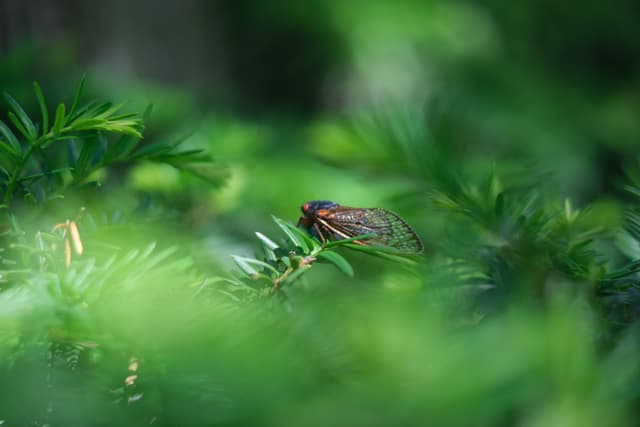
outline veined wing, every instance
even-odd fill
[[[392,247],[405,254],[413,254],[421,252],[423,248],[422,242],[413,229],[398,215],[388,210],[381,208],[351,208],[342,206],[317,212],[317,220],[325,226],[339,235],[344,235],[345,238],[354,237],[360,235],[370,234],[373,236],[363,241],[362,244]]]

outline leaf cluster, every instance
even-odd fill
[[[233,259],[247,277],[270,286],[272,293],[282,289],[282,286],[293,283],[300,279],[306,271],[312,267],[316,262],[332,264],[348,277],[354,277],[354,268],[343,256],[336,251],[339,248],[347,248],[391,261],[412,266],[416,264],[415,257],[400,254],[393,248],[379,246],[356,244],[355,241],[366,241],[369,235],[356,236],[348,239],[329,241],[322,243],[299,228],[288,222],[274,216],[273,220],[287,237],[286,241],[281,245],[259,232],[255,233],[262,245],[262,259],[252,258],[233,255]]]
[[[575,299],[586,298],[596,312],[601,314],[601,324],[604,338],[616,333],[637,320],[640,310],[640,277],[638,273],[638,260],[640,256],[640,213],[637,208],[629,208],[625,214],[624,229],[606,229],[590,218],[590,208],[575,209],[568,198],[562,203],[545,201],[537,184],[518,185],[514,179],[507,186],[495,174],[477,185],[460,182],[458,187],[452,191],[434,191],[431,196],[434,207],[459,216],[458,224],[450,230],[448,243],[443,248],[448,255],[443,266],[459,276],[463,285],[477,288],[476,296],[492,303],[510,301],[509,296],[520,295],[526,300],[548,303],[561,294],[570,293]]]
[[[262,260],[234,255],[233,259],[243,272],[250,278],[266,284],[271,287],[271,293],[281,289],[283,285],[291,284],[300,279],[305,272],[317,261],[331,263],[348,276],[352,277],[354,273],[353,268],[345,258],[331,248],[341,247],[358,238],[342,241],[330,242],[323,246],[320,242],[312,238],[303,231],[292,224],[274,216],[274,221],[287,237],[287,241],[281,246],[260,232],[255,233],[261,243],[264,256]]]
[[[147,161],[163,162],[188,171],[213,182],[219,182],[225,176],[218,170],[210,172],[212,158],[201,149],[181,149],[182,140],[141,144],[143,130],[152,110],[149,106],[144,114],[123,112],[124,104],[93,101],[82,104],[81,99],[85,78],[79,84],[70,108],[63,103],[58,104],[51,119],[45,98],[38,83],[34,83],[34,90],[40,110],[40,121],[33,120],[17,101],[8,94],[3,94],[9,106],[8,119],[16,131],[0,120],[0,187],[2,191],[4,207],[8,207],[17,199],[29,199],[38,204],[63,195],[67,188],[95,181],[90,177],[98,170],[119,163]]]
[[[60,251],[66,245],[67,265],[70,257],[69,240],[61,237],[60,233],[52,232],[32,223],[41,220],[35,215],[25,215],[22,205],[46,207],[48,201],[65,197],[68,191],[82,187],[96,190],[100,185],[99,171],[123,163],[132,164],[146,161],[161,162],[191,173],[216,185],[224,180],[226,173],[222,167],[213,164],[211,156],[200,149],[185,149],[181,146],[184,140],[143,143],[143,130],[152,110],[149,106],[143,115],[135,112],[123,112],[124,104],[94,101],[81,102],[85,81],[82,77],[69,108],[65,103],[60,102],[51,116],[46,101],[38,82],[33,84],[40,111],[39,120],[30,117],[16,100],[8,94],[3,94],[10,108],[8,114],[9,124],[0,120],[0,187],[2,198],[0,224],[0,257],[3,267],[0,271],[0,282],[8,282],[13,277],[28,277],[32,268],[38,271],[59,269]],[[69,210],[82,211],[79,206]],[[75,222],[67,220],[75,228]]]

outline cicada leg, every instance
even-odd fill
[[[317,222],[314,222],[313,227],[321,241],[323,248],[326,244],[326,242],[327,240],[323,233],[321,228],[320,227]]]

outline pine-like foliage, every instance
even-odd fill
[[[120,113],[123,107],[100,103],[81,104],[82,82],[69,110],[62,103],[50,117],[38,84],[34,87],[41,111],[39,121],[29,117],[10,96],[9,122],[0,124],[0,183],[3,191],[0,281],[0,388],[9,390],[0,403],[0,422],[9,425],[357,425],[625,425],[637,415],[638,347],[636,322],[639,311],[640,212],[633,206],[628,209],[623,230],[594,222],[589,206],[578,209],[534,179],[492,174],[462,173],[437,160],[454,156],[428,136],[427,128],[417,116],[402,121],[381,117],[351,130],[364,139],[377,125],[383,128],[358,160],[361,165],[396,175],[412,184],[408,194],[429,213],[412,219],[420,227],[440,221],[430,232],[424,255],[406,257],[386,248],[353,244],[368,237],[322,242],[283,218],[272,217],[280,237],[254,229],[258,245],[255,256],[220,254],[190,234],[185,244],[177,222],[144,224],[134,215],[110,215],[97,203],[84,209],[78,194],[115,194],[96,183],[101,171],[145,161],[162,162],[218,184],[226,173],[200,150],[182,149],[180,144],[141,140],[148,114]],[[220,258],[235,262],[233,270],[208,265]],[[51,208],[62,197],[71,216]],[[395,156],[393,166],[380,167],[389,156]],[[149,223],[149,209],[140,215]]]

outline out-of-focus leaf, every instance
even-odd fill
[[[75,112],[79,102],[84,86],[86,79],[86,75],[83,75],[79,83],[75,93],[73,101],[71,107],[69,111],[68,120],[73,120]]]
[[[104,163],[107,164],[117,161],[127,160],[128,154],[136,147],[140,140],[139,138],[129,134],[125,134],[120,137],[114,143],[109,145],[105,154],[104,159]]]
[[[349,243],[344,245],[344,246],[354,250],[362,252],[392,261],[407,265],[414,266],[417,264],[417,260],[421,257],[414,255],[410,255],[402,254],[393,248],[378,246],[361,245]]]
[[[61,130],[64,125],[65,119],[65,107],[64,103],[61,103],[57,106],[52,131],[55,134],[59,134]]]
[[[4,165],[5,167],[9,168],[15,165],[21,158],[19,153],[8,144],[1,140],[0,141],[0,163]]]
[[[248,274],[251,275],[259,274],[261,272],[255,268],[265,268],[278,275],[278,271],[274,267],[267,263],[262,261],[250,258],[233,255],[232,254],[232,258],[240,268]]]
[[[40,85],[36,82],[33,83],[34,89],[37,98],[40,109],[42,120],[42,127],[41,132],[44,136],[48,131],[49,121],[49,117],[48,110],[46,104]]]
[[[325,248],[330,248],[340,246],[356,241],[365,241],[370,237],[372,237],[376,235],[372,233],[369,234],[366,234],[344,239],[329,241],[325,244]]]
[[[9,112],[9,117],[16,126],[25,136],[28,140],[32,141],[37,138],[37,131],[35,126],[24,110],[17,101],[13,98],[7,93],[3,94],[13,111],[13,113]]]
[[[16,115],[12,112],[8,112],[8,116],[10,120],[18,130],[28,141],[32,141],[33,137],[32,136],[20,121]]]
[[[100,144],[96,138],[86,138],[82,143],[82,147],[75,165],[74,176],[76,180],[81,179],[87,175],[90,170],[93,161],[101,150]]]

